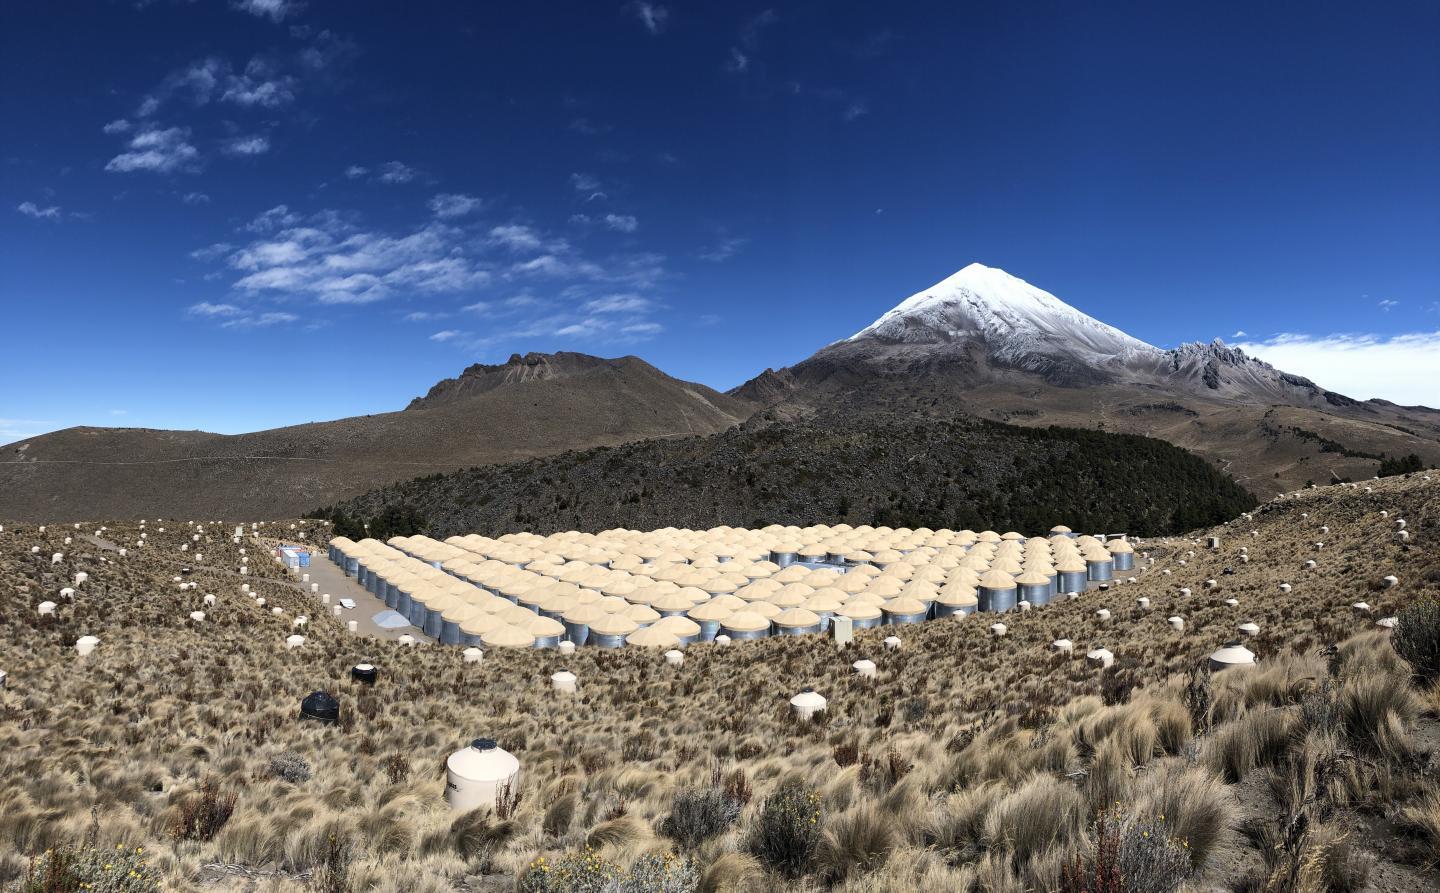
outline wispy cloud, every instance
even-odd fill
[[[297,13],[303,8],[303,4],[292,0],[233,0],[232,7],[255,16],[267,18],[276,23],[283,21],[287,16]]]
[[[418,173],[414,168],[399,161],[389,161],[380,166],[377,178],[381,183],[393,185],[408,183],[415,179]]]
[[[1354,334],[1310,335],[1283,333],[1262,341],[1245,342],[1235,345],[1283,370],[1310,378],[1325,388],[1359,399],[1380,398],[1404,405],[1420,404],[1440,408],[1440,343],[1440,331],[1396,335]]]
[[[182,202],[188,205],[202,205],[209,204],[211,200],[209,195],[203,192],[195,191],[185,193],[182,197]]]
[[[432,197],[428,203],[428,207],[438,218],[453,218],[462,217],[480,210],[484,202],[478,197],[463,194],[451,193],[441,193]]]
[[[1401,303],[1399,301],[1390,299],[1382,299],[1376,305],[1383,311],[1387,312]]]
[[[418,322],[433,321],[448,318],[451,314],[443,312],[423,311],[417,311],[406,314],[402,319],[407,322]]]
[[[749,238],[723,235],[712,245],[697,254],[700,259],[712,262],[722,262],[734,256],[749,242]]]
[[[724,70],[734,74],[742,74],[750,70],[753,58],[759,49],[763,33],[778,21],[778,16],[773,9],[766,9],[748,19],[742,24],[738,37],[738,45],[730,47],[728,56],[723,65]]]
[[[26,201],[19,204],[15,209],[22,215],[41,220],[59,221],[61,216],[61,209],[57,206],[50,206],[42,207],[31,201]]]
[[[55,429],[56,421],[9,418],[0,418],[0,443],[9,443],[37,436]]]
[[[112,135],[128,132],[133,125],[126,119],[122,118],[113,120],[105,125],[102,129],[104,133]]]
[[[370,171],[366,167],[358,165],[351,165],[345,169],[344,173],[347,178],[352,179],[357,179],[365,176]]]
[[[651,35],[657,35],[662,33],[668,22],[670,14],[668,9],[660,4],[640,0],[629,4],[628,9]]]
[[[626,233],[634,233],[638,228],[639,224],[637,218],[632,215],[622,215],[621,214],[606,214],[603,219],[606,226],[613,230]]]
[[[491,244],[499,245],[516,252],[538,250],[542,245],[542,240],[536,231],[528,226],[516,224],[497,225],[489,230],[488,237]]]
[[[1248,333],[1243,330],[1238,330],[1230,337],[1237,338],[1246,337]]]
[[[164,129],[154,128],[143,130],[129,141],[128,150],[112,158],[106,165],[105,170],[112,172],[154,172],[158,173],[193,172],[198,169],[199,151],[188,142],[189,130],[180,126]]]
[[[262,135],[239,136],[228,140],[224,144],[223,150],[226,154],[238,156],[254,156],[263,154],[269,151],[270,147],[269,139]]]
[[[295,313],[279,311],[272,311],[250,315],[246,315],[227,320],[221,324],[221,328],[234,329],[245,329],[264,328],[296,322],[301,318]]]
[[[612,294],[588,302],[583,306],[589,313],[642,313],[650,311],[654,305],[650,299],[636,294]]]
[[[466,333],[460,330],[443,330],[434,333],[429,336],[429,340],[443,343],[465,335]]]
[[[226,303],[199,302],[187,308],[187,315],[204,318],[229,317],[236,317],[244,314],[243,310],[237,306]]]

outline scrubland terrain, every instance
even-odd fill
[[[0,667],[10,675],[0,702],[0,878],[22,890],[78,889],[34,880],[82,875],[104,890],[647,891],[841,890],[846,891],[1415,891],[1440,885],[1440,664],[1440,616],[1440,482],[1418,474],[1351,487],[1314,488],[1188,538],[1142,540],[1136,548],[1156,559],[1131,582],[1004,618],[1006,635],[993,636],[987,614],[863,632],[843,651],[821,636],[690,647],[678,669],[650,650],[489,651],[481,664],[464,664],[457,648],[386,643],[351,636],[247,540],[235,546],[221,527],[197,544],[186,522],[149,522],[143,550],[135,523],[45,529],[7,526],[0,536]],[[492,809],[457,816],[442,802],[444,757],[483,734],[521,759],[519,789]],[[1208,674],[1204,659],[1249,621],[1259,666]],[[343,712],[336,727],[297,721],[300,699],[316,688],[335,693]],[[787,699],[809,685],[830,700],[815,722],[792,719]],[[375,688],[351,685],[347,669],[363,659],[380,668]],[[551,692],[549,675],[564,667],[580,677],[575,696]],[[298,614],[310,616],[305,646],[287,652],[283,642]],[[1082,656],[1102,646],[1117,657],[1103,672]],[[876,679],[858,679],[850,664],[865,657],[879,665]],[[102,643],[82,660],[72,644],[87,633]],[[187,561],[198,589],[182,591],[175,579]],[[1376,619],[1400,615],[1394,635],[1377,630]],[[269,602],[262,608],[238,589],[246,581]],[[1051,651],[1057,638],[1074,640],[1074,657]],[[59,602],[56,618],[37,615],[41,600]],[[245,547],[251,574],[236,575]],[[292,536],[286,521],[264,531]]]

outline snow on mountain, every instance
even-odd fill
[[[973,263],[935,285],[908,298],[847,340],[852,343],[873,339],[892,343],[917,344],[982,340],[999,359],[1018,358],[1028,353],[1059,353],[1082,356],[1088,354],[1096,360],[1162,353],[1158,349],[1087,315],[1050,294],[1002,270]]]

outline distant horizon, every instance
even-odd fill
[[[1016,9],[932,4],[832,9],[808,2],[689,8],[663,2],[557,3],[547,7],[479,9],[464,3],[346,9],[276,0],[265,3],[94,3],[10,9],[0,43],[0,301],[9,338],[0,357],[0,444],[79,425],[238,433],[393,410],[469,365],[533,351],[639,356],[670,375],[726,391],[769,367],[792,365],[973,261],[1004,269],[1135,338],[1162,348],[1217,339],[1350,398],[1440,406],[1440,113],[1440,6],[1322,9],[1300,4],[1075,9],[1061,3]]]

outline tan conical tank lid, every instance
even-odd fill
[[[810,611],[834,613],[846,602],[846,594],[832,588],[820,589],[800,606]]]
[[[676,648],[679,644],[679,638],[672,633],[651,625],[629,634],[626,638],[627,645],[645,648]]]
[[[533,647],[535,639],[534,635],[523,629],[509,624],[502,624],[487,632],[481,634],[482,641],[488,648],[526,648]]]
[[[768,629],[770,625],[769,619],[751,610],[743,610],[730,615],[722,624],[723,628],[733,629],[739,631],[751,631]]]
[[[608,616],[608,612],[593,603],[577,605],[562,615],[566,622],[579,625],[588,625],[603,617]]]
[[[562,623],[551,618],[537,615],[530,619],[523,629],[537,638],[560,636],[565,635],[565,628]]]
[[[661,615],[650,606],[641,604],[629,606],[620,613],[639,624],[648,625],[660,619]]]
[[[967,586],[947,586],[937,595],[936,603],[950,607],[963,607],[978,604],[978,599],[974,588]]]
[[[998,557],[991,563],[990,572],[999,571],[1013,576],[1020,573],[1022,569],[1021,563],[1012,557]]]
[[[1087,569],[1086,561],[1077,555],[1070,555],[1061,558],[1055,562],[1055,567],[1057,571],[1064,573],[1072,573],[1085,572]]]
[[[717,596],[704,604],[711,605],[717,605],[725,609],[732,611],[744,609],[748,603],[744,600],[733,595],[726,594]]]
[[[992,570],[980,577],[979,586],[983,588],[998,590],[1011,589],[1017,588],[1013,575],[997,570]]]
[[[596,633],[602,635],[628,635],[636,631],[639,627],[636,622],[620,614],[610,614],[598,618],[588,624],[591,633]]]
[[[863,602],[856,602],[852,600],[840,609],[837,613],[842,616],[857,620],[865,620],[881,617],[881,610],[877,605]]]
[[[459,625],[462,632],[468,635],[484,637],[486,633],[506,624],[493,614],[480,613],[461,621]]]
[[[887,613],[898,615],[907,615],[922,614],[927,611],[927,606],[920,600],[909,597],[902,596],[887,601],[881,608]]]
[[[1130,543],[1124,540],[1113,540],[1104,545],[1106,550],[1112,554],[1126,554],[1133,553],[1134,550]]]
[[[721,604],[717,599],[695,607],[687,613],[690,618],[701,621],[722,621],[731,614],[742,609]]]
[[[681,638],[696,636],[700,634],[701,630],[700,626],[689,618],[677,615],[672,615],[656,620],[653,626]]]
[[[812,611],[799,607],[791,607],[770,619],[777,625],[789,627],[808,627],[818,625],[820,621],[819,616]]]
[[[1027,569],[1015,579],[1016,584],[1031,586],[1044,585],[1048,585],[1052,578],[1036,569]]]

